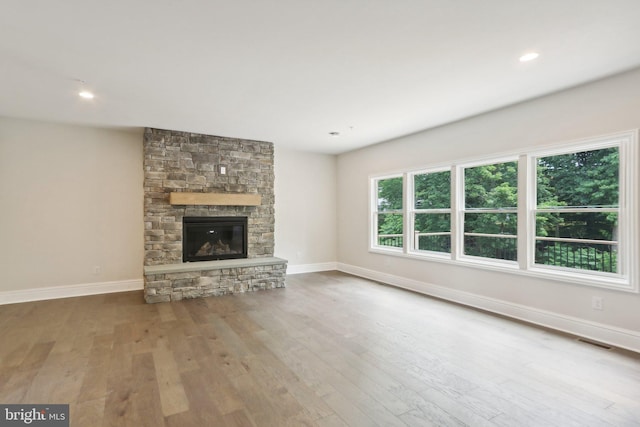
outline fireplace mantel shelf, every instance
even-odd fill
[[[159,265],[153,266],[144,266],[144,276],[150,275],[172,273],[189,272],[233,268],[253,267],[258,266],[275,265],[287,263],[287,260],[275,257],[263,257],[261,258],[251,258],[235,259],[212,261],[193,262],[174,264]]]
[[[171,192],[170,195],[169,201],[171,205],[188,205],[231,206],[257,206],[261,205],[261,195],[259,194],[222,193],[206,193],[184,192]]]

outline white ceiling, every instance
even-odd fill
[[[101,0],[2,0],[0,7],[0,115],[100,126],[129,127],[154,127],[268,141],[291,148],[328,153],[338,153],[419,131],[640,66],[640,0]],[[517,57],[532,49],[540,53],[539,60],[521,64]],[[94,100],[82,101],[76,94],[83,85],[97,94]],[[329,135],[333,130],[342,133],[338,138]]]

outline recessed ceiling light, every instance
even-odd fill
[[[94,94],[92,92],[86,91],[82,91],[78,93],[79,96],[85,99],[92,99],[94,98]]]
[[[523,55],[519,58],[520,62],[527,62],[535,59],[539,57],[539,54],[536,52],[530,52]]]
[[[330,135],[334,137],[336,137],[340,135],[340,132],[334,131],[330,132],[329,131],[329,135]]]

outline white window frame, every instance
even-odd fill
[[[457,204],[456,227],[458,231],[456,234],[457,245],[456,246],[457,251],[456,256],[458,260],[464,261],[470,263],[480,263],[498,267],[513,268],[517,268],[518,261],[505,260],[469,255],[464,254],[464,248],[465,224],[464,219],[466,213],[512,213],[516,215],[518,225],[520,222],[520,213],[518,209],[520,200],[518,200],[518,205],[515,209],[509,210],[466,208],[465,197],[465,187],[464,170],[470,168],[485,166],[510,162],[516,162],[519,174],[521,164],[517,156],[508,156],[504,157],[497,157],[481,161],[461,164],[456,166],[457,172],[456,188],[455,193],[458,200]],[[520,259],[519,245],[520,237],[518,232],[515,236],[518,258]],[[518,194],[520,194],[520,179],[517,180]],[[489,236],[500,238],[498,234]]]
[[[451,167],[427,169],[413,172],[407,174],[407,194],[406,201],[409,235],[410,240],[406,241],[410,243],[407,247],[407,253],[418,256],[427,256],[448,259],[452,258],[450,253],[422,250],[417,249],[417,233],[415,233],[415,219],[417,214],[425,213],[428,214],[449,214],[451,219],[450,232],[446,233],[450,235],[451,243],[451,253],[454,249],[453,212],[451,204],[449,208],[427,209],[417,209],[415,206],[415,177],[418,175],[431,174],[445,172],[450,172],[450,194],[454,194],[452,186],[454,183],[454,175]]]
[[[526,268],[532,274],[545,277],[565,279],[577,283],[635,292],[638,292],[638,284],[632,279],[637,278],[636,261],[638,256],[637,229],[637,192],[632,184],[638,181],[638,167],[637,130],[582,141],[571,144],[564,144],[528,153],[528,163],[527,186],[531,189],[527,202],[527,243],[528,241]],[[537,180],[537,158],[617,147],[619,151],[619,207],[615,209],[601,209],[600,212],[615,210],[618,214],[618,273],[611,273],[539,264],[535,264],[536,216],[538,212],[536,186]],[[584,208],[584,213],[592,210]]]
[[[406,214],[406,201],[407,179],[406,174],[398,173],[380,176],[370,177],[371,184],[370,191],[370,212],[369,221],[370,239],[369,246],[372,251],[379,251],[385,253],[389,252],[397,254],[401,254],[405,252],[406,244],[407,227]],[[381,214],[401,214],[403,219],[403,231],[402,235],[403,243],[403,248],[395,247],[378,244],[378,216]],[[394,210],[378,211],[378,182],[394,178],[402,178],[403,182],[403,208],[399,210]]]
[[[560,281],[637,293],[639,289],[638,281],[640,272],[638,260],[640,256],[640,214],[638,210],[640,193],[636,183],[640,182],[640,164],[638,144],[638,129],[566,143],[556,144],[515,153],[499,155],[457,163],[434,165],[413,170],[370,176],[369,252],[379,253],[432,261],[450,263]],[[537,158],[562,154],[600,149],[615,146],[619,147],[619,198],[618,273],[607,273],[535,264],[535,215],[537,210],[536,189]],[[473,256],[463,255],[464,213],[464,168],[507,162],[516,161],[518,165],[517,247],[518,253],[517,262]],[[414,249],[414,216],[422,210],[414,208],[414,176],[419,174],[440,172],[451,170],[451,254],[431,251],[421,251]],[[377,205],[377,184],[379,180],[403,177],[403,211],[384,211],[403,215],[403,248],[377,245]]]

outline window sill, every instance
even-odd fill
[[[638,288],[633,286],[627,277],[612,277],[602,275],[549,269],[541,267],[533,267],[526,270],[520,269],[517,263],[510,261],[503,262],[496,260],[485,261],[471,257],[467,257],[456,260],[451,259],[449,254],[438,255],[414,252],[404,253],[401,249],[373,247],[368,249],[370,253],[394,256],[416,260],[442,263],[456,266],[473,268],[530,277],[600,288],[632,293],[639,293]]]

